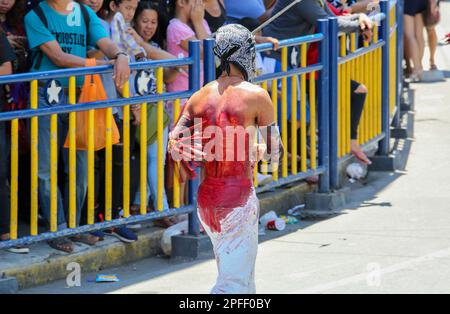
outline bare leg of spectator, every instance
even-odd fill
[[[420,80],[423,70],[422,64],[420,56],[420,51],[419,44],[416,37],[415,19],[416,18],[405,14],[404,19],[404,28],[405,50],[406,58],[407,60],[411,59],[414,67],[413,72],[411,76],[413,80]]]
[[[351,83],[351,140],[351,151],[354,156],[360,161],[365,164],[369,165],[371,162],[367,156],[363,151],[359,145],[357,140],[358,138],[358,130],[368,90],[364,85],[352,80]]]
[[[424,25],[423,15],[424,14],[420,13],[415,16],[414,20],[415,30],[416,37],[419,49],[419,55],[420,65],[422,69],[422,62],[424,55],[425,47],[424,30],[425,26]]]
[[[427,27],[428,40],[428,44],[430,52],[430,70],[436,70],[438,69],[435,62],[435,56],[437,48],[438,43],[438,39],[435,27],[431,27]]]

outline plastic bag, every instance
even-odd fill
[[[84,84],[80,96],[79,103],[97,102],[108,99],[99,75],[86,75]],[[107,109],[94,109],[94,151],[100,150],[106,147],[106,134]],[[89,126],[89,111],[76,112],[76,150],[88,150]],[[111,123],[112,145],[120,143],[120,134],[118,128],[112,115],[108,118],[112,119]],[[86,67],[96,66],[96,59],[86,59]],[[64,146],[65,148],[69,148],[69,135],[68,133]]]
[[[172,236],[182,235],[183,234],[187,234],[188,230],[188,220],[186,220],[181,222],[170,227],[164,231],[161,241],[161,247],[165,255],[170,256],[172,252],[172,242],[171,240]]]

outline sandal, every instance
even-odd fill
[[[178,224],[179,222],[178,217],[176,216],[173,216],[169,217],[170,222],[174,224]]]
[[[130,208],[130,214],[133,215],[141,215],[140,210],[140,205],[132,205]],[[148,207],[146,209],[147,214],[148,212],[149,214],[152,210]]]
[[[430,71],[438,71],[438,69],[437,65],[433,64],[431,65],[430,66]]]
[[[72,241],[71,241],[67,238],[58,238],[60,239],[49,240],[48,243],[49,246],[54,249],[60,251],[67,253],[72,253],[74,248],[73,245]]]
[[[174,223],[168,218],[170,217],[163,217],[165,218],[159,219],[154,221],[154,225],[157,227],[164,228],[166,229],[174,225]]]
[[[90,234],[83,234],[75,236],[74,236],[70,238],[71,241],[76,242],[82,243],[90,246],[94,246],[96,243],[100,241],[100,238]]]

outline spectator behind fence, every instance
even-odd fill
[[[430,60],[429,58],[430,71],[436,71],[439,69],[438,68],[435,61],[435,57],[437,49],[438,42],[438,38],[436,30],[436,24],[434,25],[426,25],[427,35],[428,41],[428,45],[430,52]],[[430,7],[431,11],[438,11],[439,13],[439,6],[440,0],[429,0],[431,5]]]
[[[136,41],[144,48],[151,59],[161,60],[162,59],[175,59],[176,57],[161,49],[159,44],[152,40],[159,32],[159,21],[158,6],[150,2],[145,2],[141,1],[136,12],[133,23],[135,30],[129,30],[135,37]],[[151,198],[153,205],[153,209],[157,209],[157,183],[159,174],[158,171],[158,162],[157,121],[157,111],[156,104],[150,104],[147,108],[147,177],[146,200],[147,207]],[[170,117],[165,107],[163,118],[163,156],[166,157]],[[164,71],[164,80],[166,84],[172,82],[176,79],[180,69],[174,69],[166,68]],[[162,219],[154,221],[155,225],[165,228],[169,227],[178,221],[175,217],[166,217]],[[132,209],[132,214],[139,214],[141,198],[140,188],[138,188],[134,198]],[[169,204],[167,198],[166,192],[164,187],[163,194],[163,200],[162,202],[164,211],[169,210]],[[139,145],[140,141],[140,131],[138,128],[136,135]],[[161,175],[164,179],[164,174]]]
[[[9,199],[10,193],[8,181],[9,167],[10,142],[7,130],[9,127],[10,122],[0,122],[0,150],[2,153],[0,160],[0,198],[2,201],[2,206],[0,206],[0,241],[5,241],[10,240],[10,201]],[[15,54],[8,41],[5,32],[0,25],[0,76],[13,74],[13,68],[12,63],[15,59]],[[5,99],[4,86],[0,85],[0,112],[3,112],[5,104]],[[18,253],[28,253],[29,249],[26,247],[15,247],[8,249],[9,252]]]
[[[84,6],[80,6],[69,0],[47,0],[40,3],[34,10],[29,12],[25,18],[25,25],[30,47],[34,52],[32,72],[53,70],[65,68],[84,67],[86,63],[87,49],[88,44],[97,45],[104,54],[115,61],[98,61],[98,65],[114,64],[115,85],[120,89],[129,78],[130,73],[128,59],[108,37],[99,19],[91,9]],[[44,219],[49,224],[50,216],[50,116],[39,117],[38,128],[38,142],[39,162],[38,166],[39,190],[39,197]],[[63,159],[65,178],[65,189],[62,194],[58,188],[57,193],[57,222],[59,230],[67,228],[66,214],[69,208],[69,164],[68,149],[62,147],[68,132],[68,114],[60,114],[58,124],[58,147]],[[61,87],[53,80],[47,87],[44,81],[39,83],[38,108],[47,108],[66,103],[66,96],[68,92],[68,79],[61,79]],[[85,201],[87,189],[87,154],[83,151],[77,151],[77,166],[76,181],[77,190],[76,197],[76,223],[79,224],[81,211]],[[68,253],[73,251],[73,243],[66,237],[49,241],[49,246]],[[94,245],[98,241],[97,237],[90,235],[80,235],[71,239]],[[77,97],[83,82],[83,78],[77,78]]]
[[[205,12],[202,0],[169,0],[169,6],[172,18],[167,29],[167,51],[179,58],[189,57],[189,41],[194,40],[203,40],[209,37],[212,34],[204,17]],[[175,81],[167,85],[167,90],[170,92],[189,90],[189,78],[187,73],[183,72],[178,75]],[[182,101],[182,106],[183,106],[186,101]]]
[[[172,18],[167,29],[167,51],[179,58],[189,57],[189,40],[204,40],[212,34],[204,17],[205,13],[204,5],[202,0],[169,0],[169,16]],[[189,77],[187,71],[179,74],[174,82],[167,84],[167,91],[171,92],[184,91],[189,89]],[[180,183],[181,206],[187,202],[187,193],[186,184]],[[170,117],[173,117],[173,102],[168,102],[168,112]],[[187,100],[181,100],[181,109],[182,111]],[[200,86],[203,86],[203,72],[201,69],[201,78]],[[171,125],[175,122],[172,119]],[[203,51],[200,52],[203,56]]]
[[[23,22],[26,8],[26,0],[2,0],[0,3],[0,23],[7,36],[9,42],[13,49],[16,59],[13,63],[13,73],[15,74],[28,72],[30,67],[30,53]],[[18,219],[29,220],[30,202],[29,184],[30,182],[30,162],[29,160],[30,156],[29,151],[30,147],[28,126],[26,120],[19,120],[18,132],[19,142],[19,168],[21,171],[18,181]],[[4,86],[6,102],[3,110],[10,111],[27,109],[29,100],[29,83],[25,82],[20,82],[16,83],[11,83]]]
[[[225,25],[227,16],[226,11],[223,0],[204,0],[205,10],[205,19],[209,26],[212,33],[215,33],[221,26]]]
[[[270,24],[263,30],[263,35],[284,39],[309,35],[314,33],[319,20],[335,16],[326,3],[322,0],[303,0]],[[365,39],[370,39],[372,35],[372,23],[366,14],[360,14],[346,15],[337,17],[338,26],[340,31],[348,33],[354,32],[359,30]],[[371,163],[358,144],[357,140],[351,140],[352,153],[360,160],[364,163]],[[352,92],[358,93],[361,99],[360,102],[364,103],[365,95],[367,91],[366,87],[356,82],[357,85],[352,84]],[[354,111],[352,114],[352,130],[358,129],[361,115],[356,110],[358,106],[352,106]],[[278,0],[275,6],[273,14],[277,13],[290,3],[290,0]],[[293,53],[298,57],[291,57],[287,59],[291,61],[289,68],[297,66],[299,62],[298,56],[300,55],[297,51],[290,49],[290,54]],[[279,63],[280,58],[280,54],[273,54]],[[310,55],[307,59],[311,60]],[[355,136],[353,131],[352,137]],[[315,59],[318,59],[316,54]],[[287,111],[290,112],[290,107]]]
[[[242,0],[224,0],[226,10],[227,10],[227,24],[235,23],[244,18],[248,18],[257,19],[261,23],[265,22],[272,14],[273,8],[267,10],[265,4],[263,0],[246,0],[244,4]]]
[[[351,96],[350,100],[351,116],[351,150],[354,155],[358,159],[363,163],[367,164],[371,164],[371,162],[365,154],[360,147],[358,143],[358,131],[360,122],[364,108],[366,99],[367,98],[368,90],[366,86],[354,80],[351,80],[350,88]],[[313,51],[309,50],[311,59],[311,53],[316,55],[312,61],[314,63],[318,62],[318,45],[313,43]],[[340,16],[347,13],[340,11],[329,2],[328,3],[329,8],[338,16]]]
[[[97,223],[104,221],[105,195],[105,148],[95,153],[95,215]],[[125,226],[121,226],[101,231],[90,233],[100,239],[104,239],[105,233],[116,237],[123,242],[130,243],[137,241],[137,235]],[[109,73],[101,75],[103,85],[109,99],[116,99],[118,96],[116,88],[114,85],[112,74]],[[122,193],[118,192],[113,194],[112,207],[112,214],[114,218],[120,218],[121,197]],[[83,3],[91,8],[95,13],[99,14],[104,5],[104,0],[84,0],[79,2]],[[88,55],[99,60],[109,60],[97,47],[88,47]],[[113,182],[118,181],[116,187],[121,185],[122,181],[122,163],[120,162],[113,168],[116,170],[113,174]],[[114,156],[113,161],[122,160],[121,156],[123,151],[121,145],[113,145]],[[100,20],[107,34],[111,34],[111,30],[110,23],[100,18]],[[119,113],[119,109],[115,106],[112,110],[115,121],[120,122]],[[87,204],[85,202],[85,210]],[[120,173],[118,178],[118,171]]]

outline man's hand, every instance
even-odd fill
[[[128,59],[127,57],[123,55],[119,55],[116,60],[114,64],[114,71],[113,78],[118,89],[121,90],[130,77],[130,68],[129,64]]]

